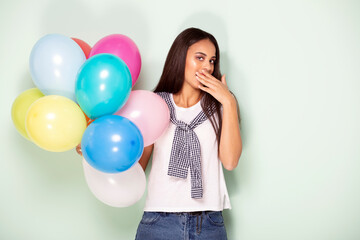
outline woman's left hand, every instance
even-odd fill
[[[216,99],[223,105],[226,103],[230,102],[235,100],[228,88],[225,77],[225,73],[222,77],[220,81],[206,71],[202,70],[200,73],[196,71],[196,76],[197,80],[202,84],[199,84],[199,89],[200,89],[210,94]]]

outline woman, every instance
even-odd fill
[[[221,76],[219,67],[220,59],[219,48],[216,40],[211,34],[195,28],[189,28],[180,33],[172,45],[168,54],[160,80],[154,91],[164,99],[170,109],[171,123],[166,131],[153,145],[146,147],[139,162],[145,171],[151,154],[153,154],[151,170],[148,181],[148,192],[143,216],[137,230],[136,239],[169,239],[173,240],[182,239],[227,239],[225,228],[222,215],[222,210],[231,208],[222,168],[232,170],[237,166],[242,150],[242,142],[240,133],[237,101],[227,87],[225,75]]]

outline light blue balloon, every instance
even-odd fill
[[[41,92],[46,95],[59,95],[67,97],[76,102],[75,93],[75,84],[78,71],[86,59],[85,55],[79,45],[70,38],[59,34],[48,34],[37,41],[32,50],[30,56],[30,72],[34,83]]]
[[[118,115],[107,115],[97,119],[88,126],[83,135],[81,145],[83,156],[88,163],[97,170],[108,173],[114,173],[126,171],[138,162],[142,154],[144,146],[142,134],[135,124],[126,118]]]
[[[132,85],[131,74],[125,62],[115,55],[109,54],[98,54],[88,59],[81,68],[78,75],[76,85],[76,98],[81,108],[89,118],[94,119],[103,116],[115,113],[125,104],[130,95]]]

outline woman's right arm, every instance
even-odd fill
[[[145,172],[145,170],[146,168],[151,155],[153,150],[154,144],[150,145],[144,148],[143,154],[142,155],[139,161],[139,163],[142,167]]]

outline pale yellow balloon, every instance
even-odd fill
[[[39,99],[32,104],[28,111],[26,118],[26,131],[31,140],[40,147],[46,150],[54,152],[61,152],[69,150],[73,148],[80,143],[83,134],[87,126],[85,115],[76,103],[66,97],[54,95],[49,95]]]
[[[30,140],[27,133],[26,134],[25,124],[25,120],[27,112],[31,105],[33,103],[40,98],[44,96],[44,95],[39,89],[35,88],[31,88],[21,93],[15,100],[12,105],[11,114],[12,120],[16,128],[21,135],[27,139]]]

